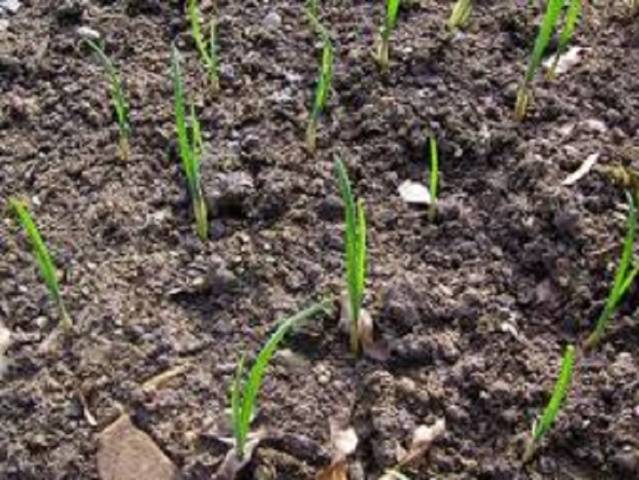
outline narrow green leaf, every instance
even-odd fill
[[[538,441],[544,435],[549,431],[557,416],[564,400],[568,392],[570,386],[575,358],[575,346],[569,345],[566,349],[562,362],[560,373],[555,385],[551,398],[540,419],[535,425],[533,432],[533,437],[534,441]]]
[[[365,287],[366,271],[366,254],[367,250],[366,241],[366,224],[364,202],[361,198],[357,204],[357,239],[358,237],[357,246],[357,302],[361,307]]]
[[[565,0],[548,0],[547,9],[541,24],[540,29],[536,38],[532,54],[530,58],[525,77],[525,83],[528,84],[533,80],[534,76],[540,65],[545,51],[549,43],[553,33],[563,6]]]
[[[57,277],[56,269],[45,243],[33,219],[30,214],[26,204],[14,198],[9,198],[9,207],[14,212],[27,235],[32,246],[34,255],[42,278],[46,285],[50,296],[56,304],[59,312],[59,319],[62,325],[68,329],[72,329],[72,321],[66,309],[61,293]]]
[[[630,287],[635,279],[637,274],[637,268],[631,269],[633,249],[637,231],[637,214],[635,202],[633,196],[630,192],[626,191],[627,200],[629,205],[629,210],[627,224],[627,232],[624,241],[622,253],[612,286],[608,296],[603,310],[596,322],[595,329],[587,339],[585,343],[586,348],[594,348],[602,338],[605,331],[610,320],[618,308],[624,295]]]
[[[398,12],[400,4],[400,0],[387,0],[386,6],[386,10],[385,25],[383,31],[383,35],[387,41],[389,37],[396,24]]]
[[[111,102],[116,114],[116,118],[121,137],[127,138],[130,134],[129,110],[127,101],[119,74],[113,63],[105,53],[101,46],[89,39],[84,40],[98,57],[106,72],[109,79]]]
[[[433,203],[435,203],[437,199],[438,195],[438,185],[439,169],[438,152],[437,141],[435,137],[430,137],[429,141],[430,147],[430,158],[431,162],[430,175],[430,191]]]
[[[296,325],[322,311],[328,311],[333,300],[328,299],[314,305],[281,322],[258,355],[250,371],[244,386],[241,402],[236,398],[237,405],[241,405],[233,413],[240,420],[234,423],[238,454],[242,459],[251,421],[255,408],[260,387],[269,362],[284,336]],[[237,386],[237,375],[235,381]]]
[[[360,283],[359,278],[360,266],[358,248],[358,240],[356,207],[346,169],[343,163],[340,159],[335,159],[335,169],[342,197],[345,204],[346,242],[345,248],[346,254],[346,276],[352,316],[351,320],[353,324],[356,324],[359,314],[361,306],[361,300],[359,294],[359,287]]]
[[[56,273],[56,270],[48,250],[41,236],[37,227],[30,214],[26,205],[17,199],[9,199],[10,208],[14,211],[27,235],[33,248],[34,254],[42,277],[47,287],[52,298],[57,302],[60,298],[60,291]]]

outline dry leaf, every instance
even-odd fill
[[[390,354],[388,347],[384,343],[379,341],[377,342],[374,341],[374,326],[372,316],[364,309],[362,308],[358,323],[358,335],[364,354],[375,360],[381,361],[385,361],[389,358]]]
[[[561,185],[565,186],[569,186],[574,184],[588,173],[592,168],[597,161],[599,157],[599,153],[594,153],[589,156],[585,160],[576,171],[571,174],[562,181]]]
[[[433,442],[443,434],[446,428],[444,419],[438,419],[433,425],[429,426],[421,425],[415,430],[409,450],[398,461],[398,466],[402,467],[412,463],[427,453]]]
[[[329,423],[333,456],[331,464],[327,467],[319,472],[316,478],[318,480],[348,480],[348,469],[347,456],[355,452],[358,442],[358,438],[354,429],[350,427],[344,429],[339,427],[337,420],[331,419]]]
[[[341,460],[333,463],[328,467],[320,471],[316,477],[316,480],[348,480],[348,466],[345,458]]]
[[[405,180],[398,188],[399,196],[407,203],[412,204],[431,205],[431,195],[428,188],[423,184],[409,180]]]
[[[591,156],[590,154],[579,167],[579,168],[565,178],[567,179],[560,183],[564,186],[569,186],[575,184],[580,179],[588,173],[592,168],[599,158],[599,154],[594,152]]]
[[[557,64],[555,70],[556,75],[561,75],[575,67],[582,62],[586,53],[588,53],[589,49],[577,46],[574,46],[560,56]],[[542,63],[547,70],[550,69],[555,59],[554,54]]]

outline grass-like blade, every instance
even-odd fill
[[[518,90],[515,111],[515,115],[518,120],[523,120],[531,100],[532,93],[531,88],[532,81],[541,64],[543,56],[551,39],[564,4],[564,0],[548,0],[547,8],[538,33],[535,42],[525,75],[523,82]]]
[[[201,17],[198,5],[198,0],[188,0],[188,4],[187,9],[191,27],[191,34],[202,62],[207,71],[213,95],[219,93],[220,88],[219,79],[219,61],[216,34],[216,30],[215,21],[211,19],[208,46],[201,29]]]
[[[387,0],[386,3],[385,17],[381,32],[381,36],[377,56],[377,60],[383,73],[388,72],[389,66],[390,36],[396,25],[398,13],[400,5],[400,0]]]
[[[560,372],[555,384],[552,395],[539,420],[534,424],[530,441],[524,454],[523,461],[525,464],[532,458],[538,441],[549,431],[555,421],[570,387],[575,359],[575,350],[574,346],[570,345],[566,348],[561,365]]]
[[[244,382],[241,381],[244,367],[243,357],[238,366],[231,393],[232,424],[236,443],[236,451],[238,458],[243,459],[244,452],[252,418],[256,407],[258,394],[269,362],[284,337],[291,329],[299,323],[321,312],[330,312],[333,299],[327,299],[312,306],[281,322],[259,353]]]
[[[351,318],[351,328],[350,343],[353,353],[359,353],[358,323],[363,300],[366,272],[366,227],[364,205],[362,199],[356,204],[352,191],[345,165],[340,159],[335,159],[335,170],[340,190],[345,206],[345,221],[346,225],[345,238],[346,279]]]
[[[448,22],[448,27],[451,29],[459,28],[465,25],[469,19],[472,8],[472,0],[457,0],[453,8],[450,16]]]
[[[326,106],[331,89],[333,72],[333,49],[329,36],[324,35],[322,55],[320,67],[313,105],[309,118],[306,134],[306,145],[309,152],[314,153],[316,149],[317,125],[320,116]]]
[[[19,200],[12,198],[8,200],[10,208],[16,215],[19,221],[27,235],[32,246],[34,255],[42,277],[47,287],[50,296],[55,303],[59,314],[61,325],[67,329],[72,329],[72,321],[66,309],[61,293],[58,281],[56,270],[50,254],[26,205]]]
[[[626,194],[629,206],[629,210],[627,224],[627,232],[624,241],[622,253],[612,286],[606,301],[604,308],[597,321],[594,330],[587,339],[584,346],[587,349],[591,349],[597,346],[604,334],[607,326],[610,320],[618,308],[623,297],[632,284],[639,270],[636,267],[632,269],[632,257],[634,244],[637,232],[637,214],[635,202],[632,194],[627,191]]]
[[[573,36],[581,11],[582,4],[580,0],[570,0],[570,3],[566,15],[565,23],[560,35],[556,54],[550,67],[547,73],[547,78],[551,79],[555,77],[556,73],[556,69],[561,55],[567,50],[567,47]]]
[[[439,184],[439,162],[437,141],[435,137],[431,136],[429,139],[430,151],[430,185],[431,203],[429,211],[429,217],[431,221],[434,221],[437,214],[437,203]]]
[[[119,142],[120,154],[123,160],[128,160],[130,151],[129,141],[131,130],[129,116],[129,109],[128,102],[125,95],[121,79],[119,74],[113,63],[105,53],[101,46],[89,39],[84,40],[97,56],[107,73],[109,79],[111,100],[116,117],[119,131]]]
[[[174,89],[174,103],[176,127],[179,154],[187,181],[187,186],[191,197],[193,210],[196,221],[198,235],[204,241],[208,235],[208,223],[206,203],[202,190],[200,176],[200,162],[202,147],[202,141],[200,125],[197,119],[193,105],[191,105],[190,119],[191,123],[191,137],[189,138],[186,114],[184,86],[181,70],[180,52],[173,46],[171,59],[172,69],[172,77]]]

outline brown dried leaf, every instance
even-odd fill
[[[330,466],[320,471],[316,477],[316,480],[348,480],[348,466],[345,458],[337,461],[332,462]]]
[[[398,461],[398,466],[401,467],[408,465],[412,463],[425,455],[431,447],[432,443],[444,433],[446,428],[445,421],[443,418],[437,420],[432,426],[421,425],[415,430],[409,450]]]
[[[371,358],[382,362],[388,360],[390,353],[388,347],[382,341],[375,342],[374,337],[374,323],[370,314],[364,309],[362,308],[358,322],[358,335],[364,354]]]

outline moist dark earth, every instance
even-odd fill
[[[320,1],[321,19],[330,30],[336,50],[333,93],[319,125],[318,152],[310,157],[303,140],[322,45],[305,17],[303,1],[201,1],[204,18],[218,18],[222,93],[213,99],[190,35],[182,2],[153,0],[127,1],[23,0],[17,12],[0,18],[0,202],[14,195],[27,199],[60,271],[65,298],[77,332],[55,348],[41,348],[58,323],[21,229],[5,208],[0,233],[0,320],[11,333],[8,370],[0,382],[0,479],[97,479],[98,434],[124,412],[153,439],[186,479],[211,479],[227,451],[216,437],[228,411],[228,388],[241,352],[257,352],[278,320],[343,287],[343,208],[333,173],[335,155],[346,161],[356,194],[365,200],[369,231],[369,274],[365,304],[391,354],[386,362],[352,356],[335,314],[316,318],[287,339],[265,378],[256,425],[281,433],[258,448],[244,475],[246,479],[312,479],[330,460],[329,419],[337,419],[357,430],[360,445],[351,459],[351,479],[375,479],[395,463],[396,444],[407,445],[415,428],[445,418],[446,430],[420,462],[404,472],[412,479],[639,479],[639,398],[637,293],[632,290],[598,350],[580,360],[564,410],[531,464],[521,467],[524,440],[549,397],[566,343],[582,342],[602,309],[621,249],[628,209],[623,192],[595,168],[571,187],[561,182],[590,155],[599,154],[598,165],[639,165],[639,20],[630,17],[623,2],[589,5],[572,43],[584,48],[581,61],[553,82],[536,79],[534,105],[524,123],[513,121],[514,101],[543,10],[507,1],[478,1],[465,30],[453,35],[444,26],[453,4],[440,1],[405,2],[392,38],[390,73],[383,78],[371,55],[383,16],[383,1]],[[198,240],[175,142],[169,62],[172,41],[183,51],[188,93],[195,103],[206,142],[201,172],[211,211],[210,240]],[[78,36],[79,26],[96,30],[121,73],[131,100],[131,159],[121,161],[105,73]],[[439,140],[441,173],[439,216],[431,223],[425,209],[406,206],[396,191],[403,180],[427,181],[427,136],[433,134]],[[149,390],[145,383],[168,371],[168,378]]]

